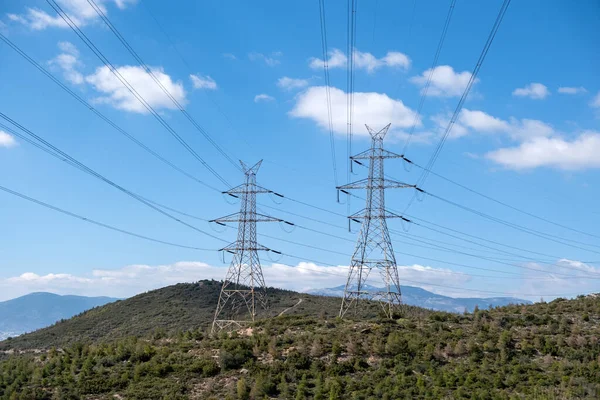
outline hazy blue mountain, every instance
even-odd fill
[[[43,292],[33,293],[11,300],[0,302],[0,340],[36,330],[53,324],[62,319],[67,319],[86,310],[118,300],[117,298],[103,297],[91,297],[68,295],[60,295]]]
[[[512,304],[531,304],[531,301],[509,297],[479,298],[454,298],[433,293],[418,287],[408,286],[401,286],[402,299],[405,304],[417,306],[441,311],[456,312],[462,313],[466,310],[470,312],[477,306],[481,309]],[[342,297],[344,292],[344,284],[333,288],[315,289],[306,292],[310,294],[337,297]],[[381,290],[379,288],[367,285],[364,290],[373,291]]]

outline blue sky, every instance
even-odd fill
[[[168,4],[152,0],[97,0],[115,26],[176,99],[230,156],[250,163],[265,159],[258,176],[260,183],[289,197],[346,215],[348,206],[336,202],[327,125],[318,2],[172,2]],[[593,0],[577,2],[548,1],[512,2],[462,112],[435,166],[435,172],[501,201],[575,229],[599,236],[598,173],[600,162],[599,4]],[[35,290],[124,296],[175,282],[224,277],[226,267],[218,253],[174,248],[122,235],[62,215],[0,192],[0,283],[2,300]],[[4,43],[0,41],[0,111],[119,184],[155,201],[209,220],[236,211],[239,206],[163,165],[81,105]],[[398,254],[401,281],[445,294],[467,296],[495,296],[483,290],[537,297],[599,291],[600,263],[600,247],[586,251],[526,234],[428,197],[410,206],[410,215],[482,238],[558,257],[516,253],[552,262],[543,266],[522,258],[512,266],[461,254],[407,244],[411,240],[397,236],[393,243]],[[413,10],[413,1],[360,2],[357,14],[355,101],[353,150],[360,151],[369,147],[364,122],[376,128],[393,123],[386,142],[390,151],[401,152],[412,123],[447,13],[449,1],[420,1]],[[101,112],[153,150],[210,185],[226,189],[141,107],[43,0],[0,4],[0,32]],[[0,185],[85,216],[141,234],[186,245],[215,249],[223,244],[168,219],[109,186],[61,162],[3,130],[0,134]],[[406,157],[425,166],[461,95],[502,3],[459,0]],[[347,219],[286,200],[278,206],[266,195],[260,203],[281,209],[262,208],[273,215],[347,239],[343,240],[298,228],[288,235],[277,225],[260,225],[259,233],[347,254],[330,253],[264,237],[260,239],[265,246],[306,258],[306,263],[285,257],[275,263],[263,255],[266,283],[300,290],[342,284],[357,234],[284,213],[293,212],[345,228]],[[242,174],[214,149],[149,78],[85,0],[57,1],[110,61],[177,132],[231,184],[241,183]],[[339,184],[346,182],[346,2],[326,2],[329,61]],[[561,228],[511,210],[431,175],[424,187],[431,193],[514,223],[574,241],[598,245],[598,238]],[[484,248],[414,225],[407,234],[449,243],[448,248],[490,257]],[[407,172],[400,161],[390,160],[386,166],[388,174],[412,184],[420,176],[417,167]],[[387,192],[388,207],[401,212],[412,195],[410,190]],[[200,228],[232,242],[236,231],[214,232],[205,221],[188,220]],[[459,264],[514,273],[509,280],[502,273],[480,271],[454,265]],[[354,198],[349,208],[356,212],[362,205]],[[403,232],[399,221],[390,221],[391,228]],[[538,273],[519,265],[557,274]]]

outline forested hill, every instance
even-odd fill
[[[377,319],[343,320],[321,316],[286,315],[259,321],[251,328],[229,335],[225,333],[215,338],[208,337],[202,328],[167,335],[158,331],[143,338],[129,337],[92,344],[77,343],[62,348],[11,355],[0,363],[0,397],[7,399],[170,399],[297,399],[485,399],[600,399],[600,296],[582,296],[573,300],[558,299],[552,302],[475,311],[471,314],[453,314],[409,308],[403,317],[392,321]],[[183,285],[175,288],[193,291],[195,287]],[[289,293],[292,306],[297,295]],[[144,327],[144,323],[133,321],[134,326]],[[275,296],[287,297],[284,292],[276,292]],[[177,299],[178,307],[186,304]]]
[[[0,350],[49,348],[53,346],[64,346],[78,341],[85,342],[111,340],[128,336],[144,336],[157,332],[168,335],[192,329],[206,329],[212,321],[222,283],[214,280],[204,280],[197,283],[188,283],[178,284],[147,292],[133,297],[89,310],[69,319],[37,331],[0,342]],[[309,295],[285,290],[268,288],[269,310],[260,310],[258,317],[275,316],[285,310],[288,315],[306,315],[331,317],[338,314],[340,303],[340,299]],[[376,315],[379,309],[376,305],[372,305],[360,315],[370,318]]]

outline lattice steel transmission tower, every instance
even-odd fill
[[[238,222],[237,240],[220,250],[232,253],[233,257],[221,290],[211,330],[212,334],[224,329],[239,328],[250,322],[254,321],[257,311],[257,306],[267,309],[267,299],[266,288],[259,258],[258,251],[270,251],[282,254],[257,243],[256,222],[287,222],[264,214],[256,213],[256,195],[260,193],[275,193],[256,184],[256,175],[263,160],[250,167],[240,161],[245,175],[245,183],[222,193],[239,198],[241,203],[240,212],[210,221],[224,226],[226,222]]]
[[[386,222],[387,218],[401,218],[400,216],[385,210],[385,188],[403,188],[415,186],[385,178],[384,171],[384,158],[402,158],[402,156],[383,149],[383,140],[389,129],[390,123],[381,130],[377,132],[365,125],[371,136],[371,148],[354,156],[350,156],[351,163],[355,162],[364,165],[360,160],[368,160],[369,173],[367,178],[336,188],[343,192],[352,189],[366,189],[366,205],[364,209],[348,217],[349,223],[353,220],[362,223],[356,246],[352,257],[339,316],[343,317],[352,306],[357,306],[360,299],[376,300],[380,301],[386,315],[391,318],[395,307],[401,304],[401,295],[399,279],[396,261]],[[380,290],[376,291],[368,290],[367,280],[374,269],[381,279],[377,284],[385,286]]]

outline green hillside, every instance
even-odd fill
[[[212,321],[222,282],[205,280],[193,284],[189,283],[179,284],[151,291],[123,300],[92,309],[70,319],[59,322],[49,327],[5,341],[0,343],[0,350],[48,348],[52,346],[60,347],[75,342],[101,341],[107,339],[112,340],[129,336],[145,336],[158,332],[169,335],[182,331],[208,328]],[[288,315],[308,314],[315,316],[321,315],[330,317],[338,314],[340,299],[309,295],[278,289],[268,288],[269,310],[259,310],[259,317],[275,316],[285,310]],[[362,315],[368,318],[375,316],[378,311],[377,305],[372,305]]]
[[[101,325],[94,332],[100,340],[41,351],[33,349],[9,356],[0,363],[0,398],[9,399],[310,399],[349,399],[596,399],[600,397],[600,296],[589,296],[523,306],[509,306],[461,315],[407,308],[401,318],[391,321],[380,319],[375,315],[355,320],[332,319],[340,300],[307,296],[291,292],[272,290],[275,307],[282,310],[297,303],[300,296],[305,300],[282,316],[259,321],[249,329],[211,339],[202,327],[189,330],[177,329],[195,321],[184,312],[173,313],[173,322],[169,322],[168,310],[193,304],[210,319],[210,305],[193,299],[197,290],[206,295],[207,302],[216,295],[218,282],[203,282],[199,285],[177,285],[91,311],[66,322],[31,335],[3,343],[6,350],[13,341],[25,350],[27,344],[55,338],[58,333],[68,334],[68,327],[79,327],[79,333],[70,336],[84,335],[83,327],[92,320]],[[147,317],[130,321],[142,335],[125,337],[132,332],[126,320],[136,313],[124,309],[128,301]],[[162,310],[148,310],[158,306],[151,298],[165,303]],[[165,302],[167,292],[174,297]],[[115,310],[128,314],[117,316]]]

